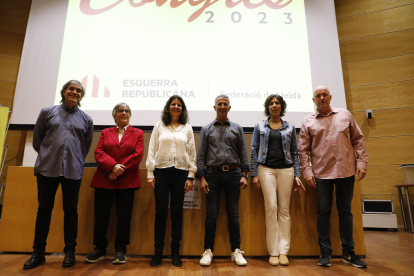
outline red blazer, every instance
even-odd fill
[[[90,186],[96,188],[114,189],[137,188],[141,188],[140,181],[139,165],[143,157],[144,141],[143,131],[128,125],[128,127],[119,143],[118,130],[116,126],[102,130],[99,142],[95,150],[95,159],[98,166],[93,178]],[[108,177],[112,169],[115,164],[121,164],[125,165],[124,173],[114,180],[110,180]]]

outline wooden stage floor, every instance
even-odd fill
[[[367,258],[362,259],[368,264],[368,269],[358,269],[341,262],[341,258],[333,258],[331,268],[318,267],[316,258],[291,258],[290,266],[279,266],[273,267],[268,264],[267,258],[247,258],[248,263],[247,267],[239,267],[231,262],[230,258],[214,258],[211,267],[201,267],[198,263],[200,258],[183,258],[183,267],[179,268],[173,267],[170,259],[164,259],[162,265],[154,268],[149,266],[150,257],[128,256],[126,265],[111,265],[112,258],[93,264],[84,263],[85,254],[76,254],[77,264],[72,268],[61,268],[62,254],[46,255],[46,263],[34,269],[28,270],[22,270],[23,263],[29,258],[30,254],[0,253],[0,275],[89,275],[141,275],[145,276],[166,275],[198,275],[202,276],[213,275],[227,276],[234,275],[255,275],[259,276],[272,275],[414,275],[414,234],[409,231],[400,231],[398,232],[364,231]]]

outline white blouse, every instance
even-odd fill
[[[196,154],[194,136],[192,128],[188,123],[184,125],[180,125],[177,127],[169,126],[165,126],[163,122],[161,121],[155,124],[150,140],[147,159],[146,162],[146,166],[148,170],[148,178],[154,178],[154,172],[155,168],[163,168],[174,167],[178,169],[189,171],[188,176],[194,178],[197,170],[196,163]]]

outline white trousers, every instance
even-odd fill
[[[266,238],[268,251],[270,256],[279,256],[279,254],[283,254],[287,255],[290,247],[290,229],[291,225],[290,216],[290,202],[294,176],[294,168],[273,169],[259,164],[258,169],[258,174],[262,191],[263,192],[265,207],[266,231]]]

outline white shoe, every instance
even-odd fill
[[[201,255],[202,257],[200,261],[200,265],[204,266],[208,266],[210,265],[212,260],[213,254],[210,249],[206,249],[204,253]]]
[[[236,249],[231,255],[232,262],[233,260],[237,265],[242,266],[243,266],[247,265],[247,261],[244,258],[242,254],[242,253],[246,253],[240,250],[241,249]]]

